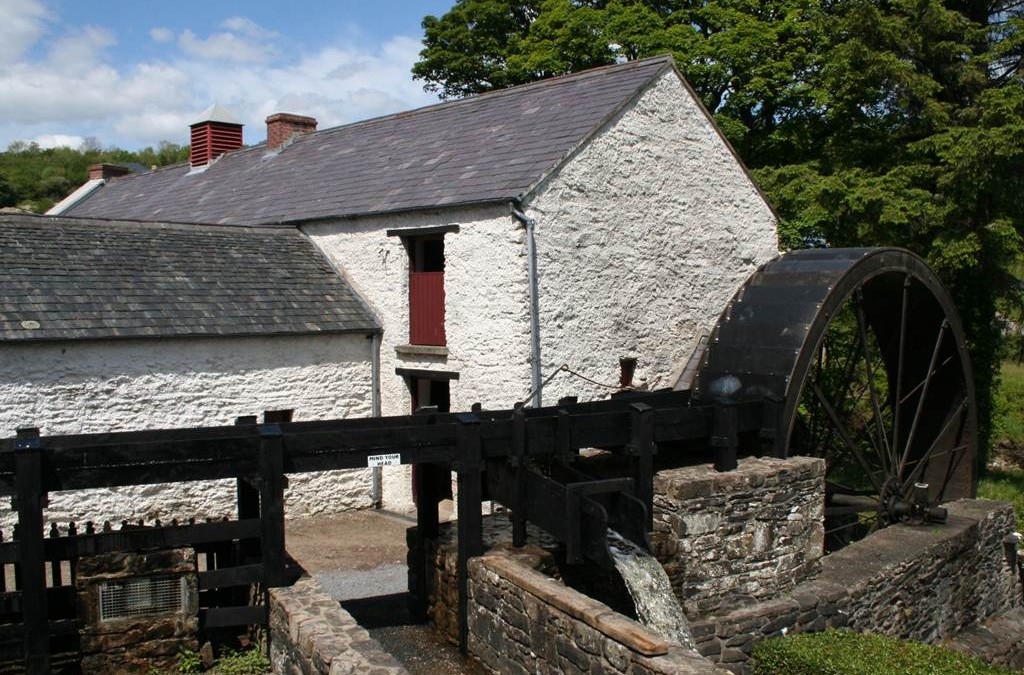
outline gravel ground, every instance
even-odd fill
[[[413,623],[408,611],[405,530],[415,523],[409,516],[381,511],[358,511],[335,516],[319,516],[287,522],[287,547],[290,554],[318,580],[332,597],[338,600],[369,633],[413,675],[486,675],[486,671],[475,660],[462,656],[455,647],[435,634],[427,625]]]

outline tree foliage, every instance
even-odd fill
[[[90,138],[78,149],[63,147],[43,149],[36,144],[16,141],[9,145],[6,152],[0,153],[0,206],[17,206],[33,212],[44,212],[87,180],[89,166],[100,163],[133,164],[145,168],[166,165],[186,160],[188,156],[188,147],[166,142],[161,142],[157,148],[148,147],[135,153],[115,148],[103,150],[95,138]]]
[[[499,0],[459,0],[447,15],[424,19],[424,48],[413,74],[444,96],[461,96],[605,64],[670,52],[781,215],[780,240],[787,249],[822,241],[834,246],[904,246],[923,256],[943,277],[959,306],[969,338],[977,378],[983,438],[987,438],[992,384],[998,362],[1000,339],[997,315],[1021,306],[1020,283],[1012,272],[1021,256],[1024,215],[1024,6],[1020,0],[540,0],[520,4]]]

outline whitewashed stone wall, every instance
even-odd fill
[[[215,339],[128,340],[2,345],[0,356],[0,436],[12,436],[18,427],[39,426],[43,435],[232,424],[237,416],[258,414],[265,410],[294,408],[296,420],[371,416],[371,342],[365,334]],[[108,520],[219,516],[234,513],[234,481],[203,482],[52,493],[45,517],[52,520]],[[285,498],[288,517],[371,505],[370,471],[358,470],[293,476]],[[6,509],[0,513],[0,525],[7,529],[16,518]]]
[[[641,360],[637,376],[655,386],[670,386],[673,373],[685,362],[702,329],[710,329],[733,293],[759,265],[778,254],[774,216],[714,127],[674,73],[669,73],[571,158],[525,204],[526,213],[536,219],[543,371],[545,377],[563,363],[597,381],[618,383],[618,356],[635,355]],[[507,408],[530,392],[529,284],[525,229],[505,205],[397,214],[304,225],[304,229],[373,308],[384,328],[381,362],[382,411],[384,415],[408,414],[412,396],[394,368],[458,371],[460,379],[451,383],[451,409],[463,411],[478,401],[486,408]],[[395,347],[408,343],[408,255],[399,237],[387,237],[387,229],[440,226],[458,224],[460,232],[445,234],[447,356],[396,354]],[[582,400],[605,397],[610,391],[562,373],[544,392],[548,405],[563,395],[579,395]],[[383,499],[388,508],[411,509],[407,469],[385,469]]]
[[[667,73],[548,180],[529,203],[527,213],[536,220],[543,371],[546,376],[563,363],[597,381],[618,382],[618,357],[630,355],[640,358],[635,382],[645,378],[651,386],[671,386],[674,372],[685,363],[702,329],[710,329],[733,293],[758,266],[777,255],[776,223],[772,212],[699,106],[674,73]],[[607,390],[561,373],[545,391],[545,404],[565,395],[578,395],[584,400],[607,394]]]
[[[431,213],[402,214],[310,225],[303,228],[372,307],[384,329],[381,350],[381,387],[382,415],[405,415],[411,411],[411,396],[404,379],[395,373],[395,368],[459,372],[459,378],[450,385],[452,411],[467,410],[478,401],[486,408],[507,408],[525,397],[530,390],[529,339],[529,296],[524,231],[506,207],[452,209]],[[460,232],[445,234],[445,271],[447,356],[396,354],[396,347],[409,343],[408,280],[409,258],[400,236],[386,236],[387,229],[425,227],[458,224]],[[411,510],[408,467],[388,467],[383,470],[383,503],[388,509]]]

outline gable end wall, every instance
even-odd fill
[[[634,383],[644,379],[655,388],[674,385],[673,376],[687,360],[702,330],[710,330],[733,293],[754,270],[778,253],[775,217],[701,108],[674,72],[667,72],[544,183],[526,205],[528,214],[536,220],[543,372],[545,378],[563,363],[592,379],[608,384],[618,383],[618,357],[630,355],[640,358]],[[549,405],[563,395],[578,395],[582,400],[607,395],[608,390],[562,373],[545,389],[544,402]]]

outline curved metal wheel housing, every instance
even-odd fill
[[[830,501],[833,514],[856,512],[856,506],[839,507],[840,503],[872,498],[890,521],[904,516],[910,505],[973,496],[976,489],[976,419],[973,380],[961,323],[951,299],[937,277],[919,257],[903,249],[815,249],[790,252],[770,262],[752,275],[727,306],[713,332],[692,392],[695,399],[739,401],[771,397],[781,402],[775,438],[775,455],[806,454],[825,457],[829,461]],[[850,466],[861,476],[850,481]]]

